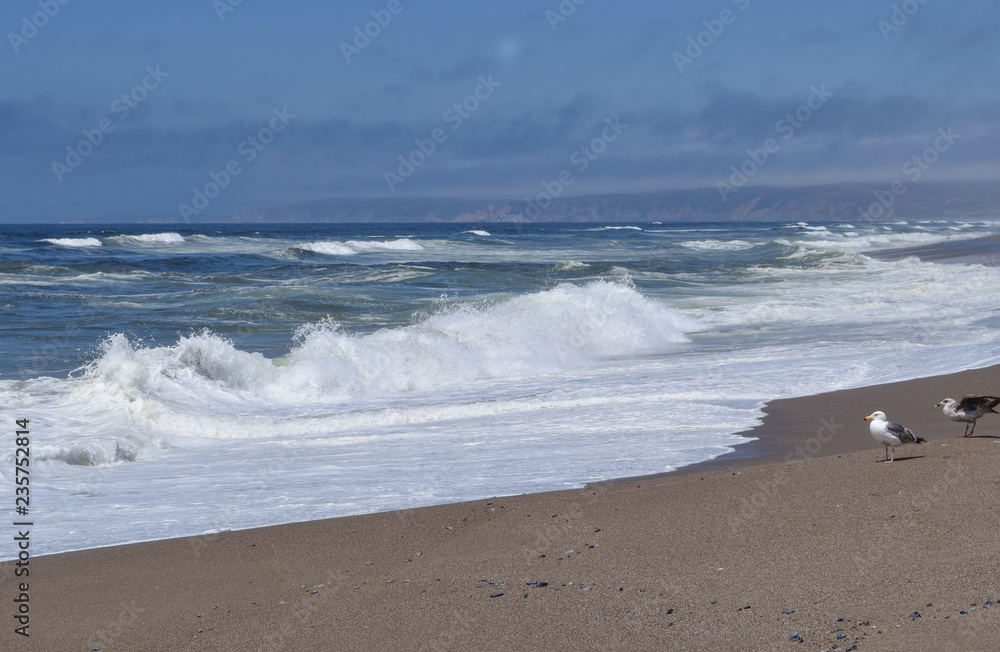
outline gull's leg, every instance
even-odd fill
[[[967,434],[965,436],[965,437],[969,437],[973,434],[976,423],[975,419],[971,423],[971,428],[970,430],[967,425]]]

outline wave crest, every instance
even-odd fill
[[[368,334],[350,333],[331,320],[298,328],[291,353],[276,359],[238,349],[232,341],[208,331],[182,337],[171,346],[145,346],[118,333],[105,340],[102,353],[68,380],[52,382],[64,386],[67,414],[86,406],[88,414],[100,427],[45,453],[45,458],[76,464],[100,465],[154,457],[176,437],[241,438],[254,432],[262,414],[277,421],[268,431],[281,430],[279,423],[342,414],[345,401],[396,396],[458,384],[546,374],[598,365],[602,359],[666,351],[687,340],[685,332],[701,326],[626,284],[601,281],[580,285],[565,283],[548,290],[488,303],[447,308],[408,326],[387,328]]]
[[[380,251],[421,251],[425,248],[417,242],[406,238],[402,238],[394,240],[378,240],[364,241],[350,240],[345,242],[333,241],[321,241],[296,245],[294,248],[310,251],[326,255],[353,255],[361,253]]]
[[[141,245],[180,244],[186,242],[185,238],[181,234],[173,232],[164,232],[166,233],[147,234],[125,235],[115,236],[109,239],[116,241],[121,244],[130,245],[138,244]]]
[[[102,246],[102,242],[96,238],[88,237],[90,238],[51,238],[43,239],[40,241],[59,246],[68,247],[97,247]]]

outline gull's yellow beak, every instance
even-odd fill
[[[868,421],[872,419],[871,415],[864,417],[864,420]]]

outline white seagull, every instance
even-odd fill
[[[943,413],[951,420],[966,423],[966,431],[964,437],[968,437],[973,433],[977,419],[989,413],[999,413],[993,408],[1000,404],[1000,398],[991,396],[973,395],[966,395],[959,402],[947,397],[936,405],[943,408]]]
[[[876,411],[863,419],[870,422],[870,432],[874,439],[885,446],[886,458],[883,462],[890,463],[894,460],[894,450],[895,446],[907,443],[922,443],[927,441],[914,435],[910,430],[895,422],[887,421],[886,415],[880,411]],[[889,447],[892,447],[892,454],[890,458]]]

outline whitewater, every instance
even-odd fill
[[[991,296],[1000,275],[997,267],[879,259],[872,250],[965,240],[1000,232],[1000,221],[881,223],[542,225],[192,225],[161,230],[137,225],[5,227],[0,244],[4,357],[0,393],[8,436],[3,439],[0,478],[13,496],[15,420],[30,420],[33,546],[38,554],[522,493],[577,487],[589,482],[664,472],[740,450],[769,400],[949,372],[996,363],[1000,316]]]

